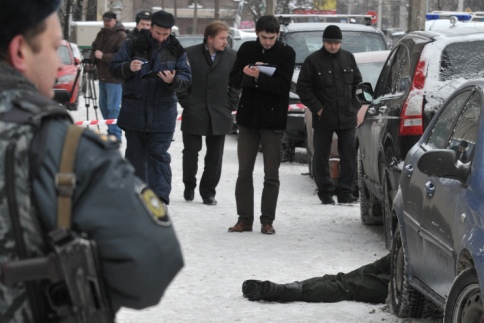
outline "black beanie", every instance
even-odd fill
[[[0,39],[2,39],[2,45],[9,44],[14,37],[22,34],[30,28],[36,25],[44,20],[58,9],[62,0],[0,0]]]
[[[108,20],[115,19],[115,20],[117,19],[117,15],[114,12],[108,11],[109,12],[105,12],[102,17],[103,21],[104,19]]]
[[[339,44],[342,40],[342,33],[339,27],[335,25],[328,25],[324,31],[323,36],[323,42],[339,42]]]

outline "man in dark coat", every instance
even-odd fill
[[[222,170],[225,135],[231,133],[233,124],[232,113],[237,107],[239,93],[235,88],[229,86],[229,75],[236,58],[236,51],[227,47],[227,39],[229,28],[223,21],[213,21],[205,28],[203,44],[192,46],[186,49],[192,72],[192,84],[187,91],[178,93],[179,102],[183,109],[181,128],[183,135],[183,181],[185,186],[184,197],[186,201],[192,201],[194,197],[194,190],[196,186],[196,176],[198,165],[198,154],[202,147],[202,136],[205,136],[206,150],[204,171],[200,181],[199,189],[204,205],[216,205],[215,197]]]
[[[238,217],[237,223],[229,228],[229,232],[237,232],[252,231],[254,216],[254,201],[253,170],[260,144],[262,148],[264,164],[264,186],[261,199],[261,233],[266,234],[274,234],[275,230],[272,225],[275,215],[280,183],[279,178],[279,168],[281,159],[280,142],[286,126],[291,79],[294,71],[295,59],[295,51],[278,40],[280,26],[278,20],[273,16],[267,15],[259,18],[256,23],[257,40],[244,42],[237,53],[237,59],[230,75],[230,83],[235,86],[243,88],[237,113],[237,123],[239,131],[238,144],[238,153],[239,169],[235,192]]]
[[[110,71],[116,77],[124,79],[122,106],[117,123],[125,132],[127,147],[125,156],[135,167],[136,175],[149,184],[159,198],[168,204],[171,187],[172,174],[170,165],[171,157],[168,152],[174,134],[177,114],[177,98],[176,93],[185,91],[191,84],[191,72],[186,53],[178,41],[170,32],[175,22],[173,15],[164,11],[159,11],[152,14],[152,24],[150,30],[141,30],[140,35],[136,38],[126,41],[110,65]]]
[[[116,14],[112,12],[107,12],[103,14],[103,22],[104,26],[97,35],[92,45],[91,59],[96,65],[99,76],[99,106],[104,119],[117,119],[119,115],[122,91],[121,80],[114,77],[109,73],[109,64],[121,47],[127,36],[123,25],[117,21]],[[108,125],[108,134],[115,136],[119,142],[122,137],[121,130],[115,123]]]
[[[311,110],[314,130],[314,160],[313,164],[315,181],[318,189],[318,196],[323,204],[334,204],[333,196],[335,192],[335,188],[331,180],[329,168],[329,158],[334,132],[338,137],[338,150],[340,157],[340,174],[337,191],[338,203],[353,203],[357,200],[352,194],[354,186],[353,178],[355,170],[356,159],[355,155],[355,135],[357,120],[357,113],[361,105],[356,98],[356,86],[363,80],[352,53],[341,49],[342,34],[340,28],[334,24],[325,28],[323,35],[323,47],[306,58],[301,69],[296,89],[302,103]]]
[[[149,30],[151,26],[151,13],[148,11],[143,10],[137,13],[135,18],[136,26],[132,31],[128,33],[127,39],[137,38],[140,34],[140,30],[145,29]]]

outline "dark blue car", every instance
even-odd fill
[[[403,164],[399,188],[393,204],[393,211],[398,221],[392,244],[392,279],[390,283],[390,300],[394,311],[399,317],[438,315],[443,312],[445,322],[480,322],[484,310],[481,290],[484,290],[484,117],[480,118],[484,105],[484,79],[467,82],[452,93],[434,117],[421,138],[409,151]]]

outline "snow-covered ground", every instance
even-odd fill
[[[184,253],[185,266],[172,283],[159,305],[141,311],[122,309],[117,316],[117,323],[163,322],[438,322],[424,319],[400,319],[390,313],[387,306],[383,304],[372,305],[354,302],[342,302],[329,304],[296,302],[284,304],[265,302],[250,302],[242,297],[241,286],[245,279],[270,280],[281,283],[341,272],[347,272],[378,259],[387,253],[384,245],[382,227],[365,226],[360,222],[359,206],[327,206],[320,203],[315,192],[315,184],[307,175],[307,163],[282,163],[280,169],[281,186],[275,224],[276,234],[270,236],[261,234],[256,221],[253,233],[227,233],[228,227],[236,223],[237,218],[234,193],[238,167],[236,151],[237,135],[227,136],[226,141],[222,177],[217,190],[217,206],[204,206],[197,190],[194,202],[187,202],[183,199],[182,166],[182,141],[179,121],[171,148],[173,179],[169,210]],[[259,212],[263,177],[262,156],[258,155],[254,175],[256,199],[255,212]],[[86,120],[86,111],[82,99],[79,110],[72,113],[75,121]],[[297,160],[304,161],[305,149],[297,149]],[[204,149],[199,157],[199,175],[203,169]],[[101,126],[101,132],[105,132],[105,126]],[[92,119],[95,113],[91,110],[90,115]],[[124,143],[120,152],[124,153]]]

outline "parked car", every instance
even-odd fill
[[[233,50],[238,50],[242,44],[243,43],[250,40],[257,40],[257,36],[254,29],[244,29],[230,28],[229,35],[229,47],[235,49]]]
[[[450,95],[443,107],[437,113],[421,138],[410,150],[402,164],[403,172],[400,178],[400,185],[393,206],[393,213],[398,222],[393,239],[390,290],[389,296],[394,312],[399,316],[419,316],[428,312],[432,307],[444,312],[444,322],[481,322],[484,318],[484,307],[481,295],[484,290],[484,255],[483,251],[484,231],[484,141],[484,115],[484,78],[466,83]]]
[[[379,77],[374,93],[370,83],[361,83],[357,88],[357,95],[361,103],[370,104],[367,110],[363,122],[357,129],[358,183],[359,189],[361,217],[364,224],[384,224],[385,239],[386,247],[390,249],[396,222],[392,217],[392,202],[396,195],[405,156],[409,150],[420,138],[436,111],[452,91],[467,80],[484,77],[484,28],[461,28],[430,32],[413,32],[406,35],[394,46]]]
[[[196,45],[203,43],[204,37],[204,35],[180,35],[176,37],[183,47],[186,48],[191,46]]]
[[[295,147],[304,147],[306,144],[306,128],[304,122],[304,115],[305,107],[300,101],[299,97],[296,93],[296,86],[301,66],[308,55],[318,50],[323,46],[322,37],[325,28],[329,25],[338,25],[343,33],[342,48],[353,53],[386,50],[388,49],[384,34],[379,30],[373,27],[360,24],[348,23],[290,23],[281,27],[281,33],[280,40],[294,49],[296,53],[296,62],[290,93],[290,103],[287,122],[287,127],[283,137],[283,160],[294,161]]]
[[[62,68],[59,70],[56,83],[54,87],[56,89],[64,89],[68,91],[70,95],[70,99],[68,104],[65,106],[70,110],[77,110],[78,106],[79,98],[79,89],[80,79],[81,75],[78,72],[78,66],[81,62],[80,58],[74,57],[73,51],[69,42],[64,39],[58,49],[58,54],[62,62]]]
[[[390,52],[389,50],[385,50],[381,51],[363,52],[354,54],[356,62],[361,73],[364,82],[368,82],[374,86],[375,86],[383,66]],[[313,135],[314,131],[312,127],[312,114],[309,109],[305,109],[304,120],[306,128],[306,147],[308,158],[308,164],[309,176],[313,179],[313,158],[314,154]],[[334,134],[331,152],[330,155],[330,163],[331,177],[333,180],[337,180],[339,176],[339,156],[337,148],[337,135]],[[362,106],[358,113],[358,126],[362,121],[368,105],[367,104]]]

